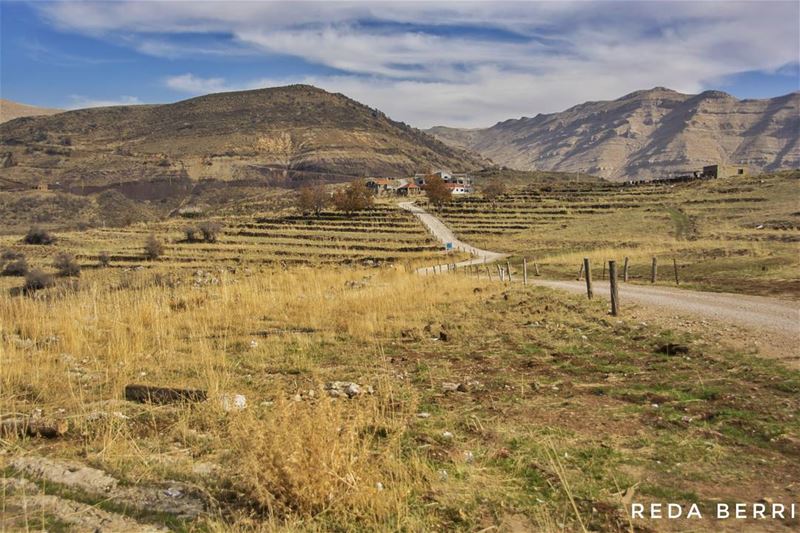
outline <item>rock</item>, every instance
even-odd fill
[[[245,409],[247,405],[247,401],[245,396],[240,394],[223,394],[220,398],[220,404],[223,410],[227,412],[240,411]]]
[[[375,485],[376,489],[379,491],[385,490],[384,489],[384,487],[382,483],[381,482],[377,482]]]
[[[301,402],[302,400],[302,396],[299,394],[295,394],[292,398],[293,401],[297,402]]]
[[[667,343],[660,346],[656,349],[656,352],[659,353],[671,356],[678,355],[685,355],[689,353],[689,347],[684,345],[673,343]]]
[[[454,437],[453,433],[449,431],[444,431],[442,434],[442,438],[444,438],[446,440],[452,440]]]
[[[58,461],[40,457],[23,456],[11,459],[10,466],[28,476],[79,489],[92,493],[104,493],[116,488],[117,480],[103,471],[70,461]]]
[[[351,383],[346,386],[345,392],[347,396],[351,398],[356,396],[362,393],[361,389],[358,384],[352,383]]]
[[[447,393],[448,392],[454,392],[459,391],[459,387],[461,387],[461,384],[457,383],[448,382],[444,382],[441,386],[443,392]]]
[[[430,417],[431,416],[430,413],[426,412],[421,412],[416,414],[418,418],[426,419]]]
[[[474,462],[474,455],[472,451],[465,451],[464,454],[465,461],[468,463],[470,463]]]

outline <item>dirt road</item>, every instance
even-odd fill
[[[659,314],[680,315],[718,323],[741,326],[751,331],[751,337],[768,347],[767,354],[780,359],[792,368],[800,368],[800,302],[765,297],[735,294],[696,291],[659,286],[646,286],[620,283],[619,290],[621,305],[636,304],[658,310]],[[442,242],[452,242],[454,247],[474,254],[476,258],[458,264],[463,265],[497,261],[507,255],[473,247],[457,239],[449,228],[436,217],[410,201],[399,205],[416,215],[434,236]],[[579,293],[585,292],[585,283],[580,281],[534,280],[534,284]],[[595,281],[594,293],[599,297],[609,299],[608,282]],[[419,271],[431,271],[432,266]]]
[[[451,230],[437,217],[429,213],[412,202],[402,202],[399,206],[417,216],[430,233],[442,243],[451,243],[454,250],[458,250],[463,251],[472,255],[473,259],[463,261],[456,263],[457,267],[477,264],[490,263],[507,257],[506,254],[499,253],[480,249],[463,242],[455,237]],[[419,268],[417,272],[424,273],[433,272],[434,266]]]

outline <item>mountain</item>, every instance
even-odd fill
[[[32,116],[50,115],[62,112],[62,110],[56,109],[43,108],[20,103],[5,99],[0,98],[0,123],[2,123],[16,118]]]
[[[452,146],[475,151],[501,165],[524,170],[552,170],[568,172],[583,172],[614,180],[661,178],[674,173],[701,169],[703,165],[722,163],[744,163],[753,171],[772,170],[800,167],[800,91],[769,99],[738,99],[721,91],[707,91],[697,95],[682,94],[665,88],[657,88],[632,93],[613,101],[586,102],[561,112],[507,120],[484,129],[433,128],[427,131]]]
[[[43,181],[61,187],[100,187],[115,183],[168,178],[288,182],[312,179],[350,179],[354,176],[373,175],[402,176],[436,167],[445,167],[454,171],[480,168],[483,162],[480,158],[451,147],[421,131],[390,119],[380,111],[370,108],[340,94],[333,94],[311,86],[295,85],[248,91],[211,94],[171,104],[104,107],[71,111],[48,117],[26,117],[0,124],[0,175],[6,182],[36,184]]]

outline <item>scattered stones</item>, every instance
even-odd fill
[[[374,393],[372,386],[362,386],[354,382],[338,381],[334,381],[326,383],[325,388],[329,396],[336,398],[341,397],[353,398],[361,395],[365,393],[372,394]]]

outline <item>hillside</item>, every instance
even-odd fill
[[[460,170],[476,168],[482,164],[478,159],[446,145],[426,134],[342,95],[329,93],[311,86],[295,85],[249,91],[213,94],[171,104],[108,107],[70,111],[56,116],[19,119],[0,125],[0,152],[6,153],[2,177],[28,184],[42,181],[63,186],[102,186],[123,181],[159,178],[219,179],[293,181],[342,174],[341,179],[372,174],[400,176],[437,166]]]
[[[800,167],[800,91],[771,99],[741,100],[720,91],[707,91],[697,95],[687,95],[663,88],[635,92],[613,101],[586,102],[562,112],[508,120],[485,129],[431,128],[428,132],[453,146],[476,151],[499,164],[519,169],[555,170],[569,172],[584,172],[615,180],[661,178],[676,172],[695,170],[707,164],[744,162],[754,172]]]
[[[20,103],[5,99],[0,98],[0,123],[6,122],[15,118],[35,116],[50,115],[57,114],[64,110],[38,107]]]

